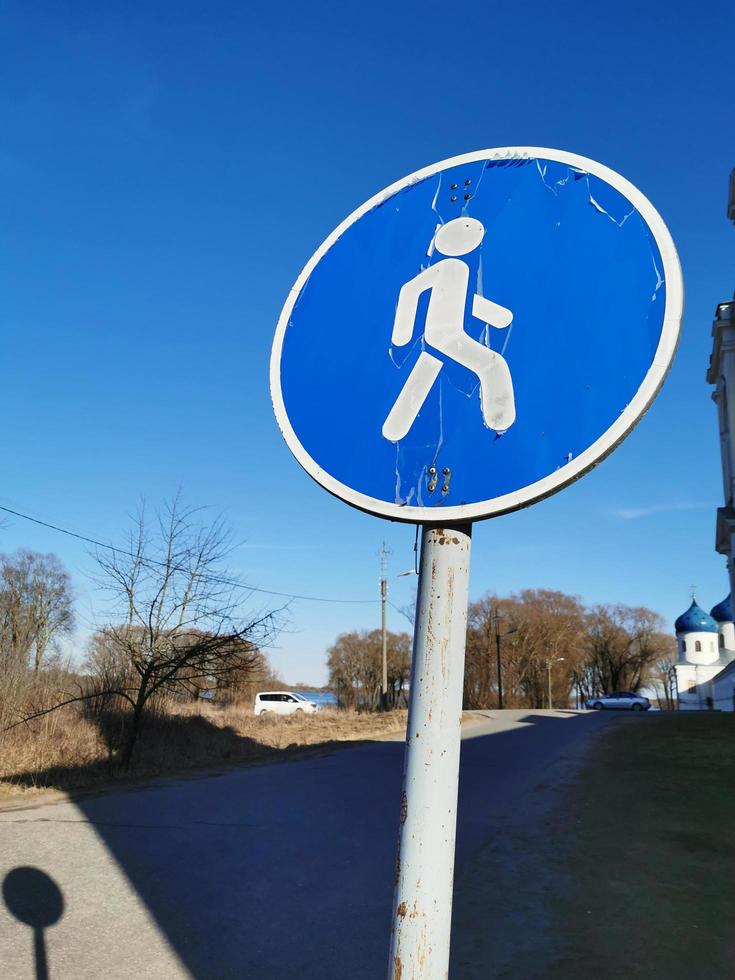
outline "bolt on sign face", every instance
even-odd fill
[[[581,156],[557,150],[523,147],[480,151],[444,161],[398,181],[361,206],[333,232],[310,259],[290,293],[278,323],[271,359],[271,391],[277,420],[290,449],[309,474],[329,491],[360,509],[391,519],[422,523],[472,520],[518,509],[555,492],[581,476],[620,443],[651,404],[671,364],[678,338],[683,300],[681,272],[674,244],[661,218],[641,192],[614,171]]]

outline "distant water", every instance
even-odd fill
[[[336,707],[338,703],[336,695],[330,692],[320,692],[300,691],[301,694],[321,707]]]

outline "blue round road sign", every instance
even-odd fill
[[[644,196],[621,176],[593,161],[562,151],[523,147],[481,151],[447,160],[406,177],[377,195],[348,217],[312,256],[289,295],[278,325],[271,359],[271,390],[277,421],[294,456],[321,485],[354,506],[383,517],[413,522],[474,520],[513,510],[553,493],[590,469],[623,439],[652,402],[665,377],[676,349],[683,302],[681,274],[673,242],[661,218]]]

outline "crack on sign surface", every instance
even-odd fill
[[[549,161],[536,159],[536,166],[542,181],[543,185],[557,197],[560,195],[556,188],[561,187],[565,187],[570,179],[574,176],[575,180],[580,178],[578,177],[587,173],[579,168],[570,166],[566,166],[566,173],[564,177],[556,181],[551,186],[546,180],[546,176],[549,170]]]
[[[444,224],[444,221],[436,206],[442,185],[442,180],[443,174],[439,172],[438,177],[436,190],[432,201],[431,208],[437,215],[439,219],[439,225]]]
[[[606,216],[621,229],[625,223],[635,212],[635,208],[632,208],[629,212],[625,213],[620,221],[617,221],[594,197],[590,191],[589,198],[589,203],[597,212]]]
[[[395,444],[395,492],[394,502],[400,506],[425,506],[432,502],[433,494],[429,492],[428,484],[429,468],[436,465],[444,444],[444,412],[442,378],[437,381],[438,396],[438,431],[434,440],[417,444],[410,443],[410,434]],[[404,492],[402,470],[412,475],[411,484]],[[428,495],[428,500],[424,494],[425,488]]]
[[[423,334],[420,334],[413,342],[399,349],[403,357],[396,358],[396,349],[395,345],[391,344],[388,349],[388,354],[396,369],[401,370],[414,353],[418,347],[421,351],[425,350]]]
[[[664,284],[664,280],[656,262],[655,254],[652,251],[651,255],[653,266],[657,279],[653,293],[650,298],[652,302],[656,300],[657,294]]]

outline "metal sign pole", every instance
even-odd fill
[[[452,899],[468,594],[471,524],[423,528],[412,667],[400,830],[388,975],[389,980],[445,980],[448,974]]]

